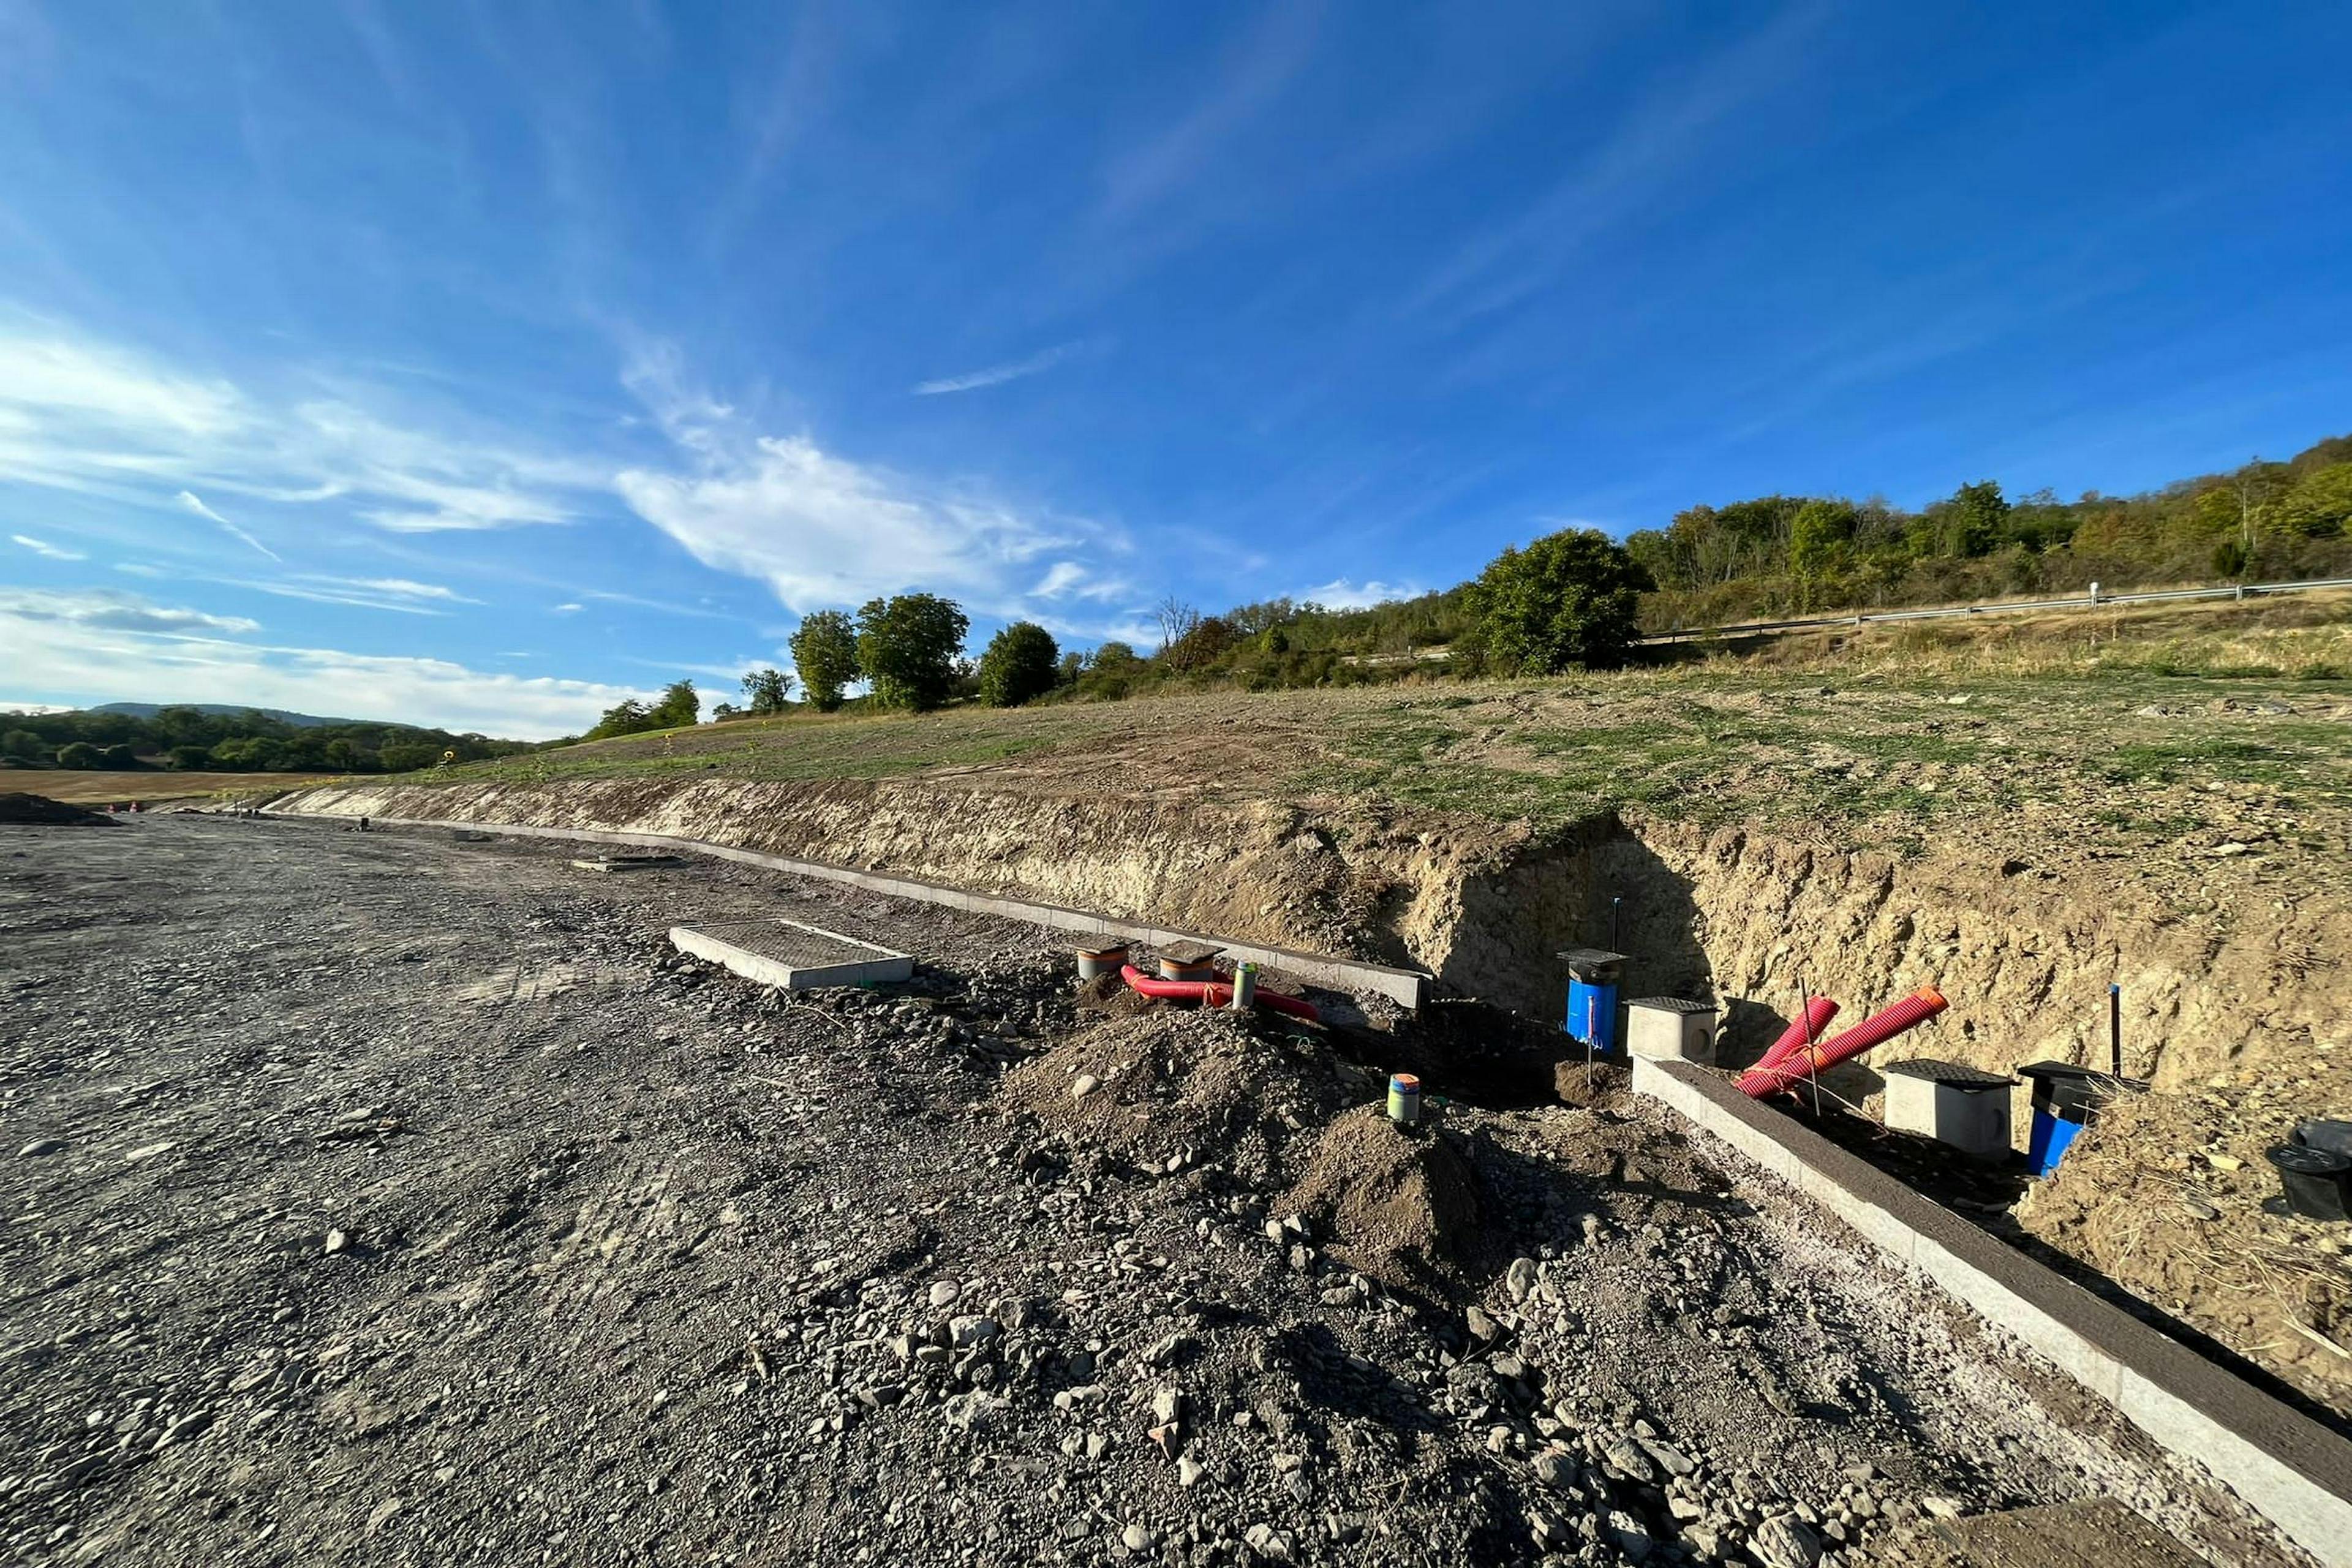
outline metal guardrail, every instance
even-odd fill
[[[2347,578],[2123,594],[2085,595],[2040,600],[1914,609],[1849,613],[1834,616],[1678,629],[1641,638],[1643,646],[1666,645],[1711,637],[1755,637],[1799,630],[1883,623],[2065,609],[2088,609],[2160,602],[2244,598],[2284,595],[2334,588],[2352,588],[2352,578]]]

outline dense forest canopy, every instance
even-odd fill
[[[98,710],[37,714],[0,712],[0,764],[26,767],[120,769],[166,767],[187,771],[308,771],[349,773],[404,772],[432,766],[451,752],[464,762],[535,750],[530,743],[404,725],[353,721],[294,724],[252,710],[220,712],[179,706],[163,708],[152,716]]]

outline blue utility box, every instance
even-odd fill
[[[2028,1170],[2035,1178],[2046,1178],[2055,1173],[2067,1149],[2110,1100],[2124,1094],[2144,1092],[2148,1084],[2065,1063],[2046,1061],[2020,1067],[2018,1073],[2031,1083],[2032,1110],[2027,1156]]]
[[[1563,1029],[1596,1055],[1615,1055],[1619,1039],[1619,991],[1625,955],[1597,949],[1570,949],[1557,955],[1570,975]]]

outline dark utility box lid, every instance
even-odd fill
[[[2145,1092],[2149,1086],[2144,1081],[2121,1079],[2092,1068],[2052,1061],[2045,1061],[2019,1067],[2019,1074],[2032,1081],[2032,1102],[2036,1109],[2069,1121],[2086,1122],[2104,1100],[2126,1094]]]
[[[1971,1090],[2010,1087],[2015,1079],[1962,1064],[1934,1058],[1915,1058],[1885,1064],[1879,1069],[1885,1076],[1899,1075],[1927,1079],[1941,1085]]]
[[[1660,996],[1634,1000],[1625,1005],[1633,1008],[1645,1008],[1684,1015],[1713,1015],[1718,1010],[1714,1005],[1684,999]]]

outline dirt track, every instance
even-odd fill
[[[228,819],[147,816],[114,833],[0,829],[0,927],[9,1026],[0,1053],[0,1530],[16,1560],[112,1563],[1568,1562],[1900,1563],[1919,1512],[2115,1495],[2234,1563],[2294,1561],[1999,1340],[1822,1232],[1819,1220],[1636,1106],[1455,1110],[1427,1143],[1408,1146],[1332,1110],[1365,1099],[1379,1038],[1283,1037],[1218,1019],[1076,1013],[1052,940],[1033,930],[718,865],[590,880],[554,848]],[[684,918],[792,911],[919,954],[911,987],[780,1001],[669,957],[660,932]],[[1457,1183],[1419,1260],[1400,1269],[1381,1231],[1350,1231],[1342,1155],[1381,1181],[1370,1225],[1411,1218],[1414,1178]],[[1215,1118],[1191,1108],[1178,1058],[1212,1059]],[[1033,1092],[1097,1064],[1109,1101]]]

